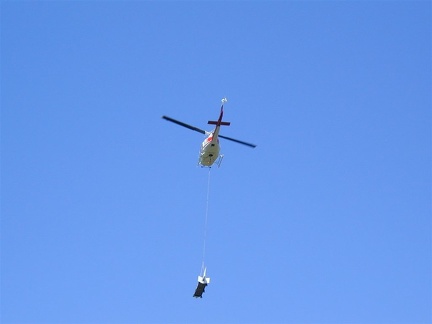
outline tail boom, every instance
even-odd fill
[[[226,122],[222,121],[223,115],[223,104],[222,104],[220,112],[220,115],[217,121],[208,121],[208,124],[212,125],[221,126],[229,126],[230,124],[230,122]]]

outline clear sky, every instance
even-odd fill
[[[432,288],[431,191],[431,38],[432,7],[430,1],[67,1],[1,1],[1,323],[431,323]],[[211,168],[206,261],[211,282],[202,299],[192,298],[201,267],[208,170],[196,166],[202,135],[162,120],[164,114],[208,130],[207,120],[218,118],[220,101],[225,95],[229,101],[225,107],[225,120],[232,123],[220,133],[259,145],[255,149],[220,140],[225,157],[220,168]]]

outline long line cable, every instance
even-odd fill
[[[205,256],[206,250],[206,244],[207,232],[208,218],[209,204],[210,184],[210,178],[211,170],[209,167],[208,176],[207,190],[206,205],[205,217],[204,228],[204,233],[203,248],[202,267],[202,271],[204,271]]]

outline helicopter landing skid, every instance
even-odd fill
[[[221,164],[224,157],[224,155],[222,154],[220,155],[219,156],[217,160],[216,161],[217,166],[218,164],[218,168],[219,168]]]

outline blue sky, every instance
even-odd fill
[[[208,1],[204,2],[110,1],[1,1],[1,322],[6,323],[431,323],[432,286],[431,193],[431,35],[432,10],[430,1]],[[256,150],[222,140],[223,164],[211,170],[206,260],[211,281],[202,299],[192,298],[201,265],[208,170],[197,167],[198,150],[203,136],[160,119],[163,114],[208,130],[207,121],[218,117],[221,97],[228,97],[224,119],[232,123],[221,134],[257,144]]]

